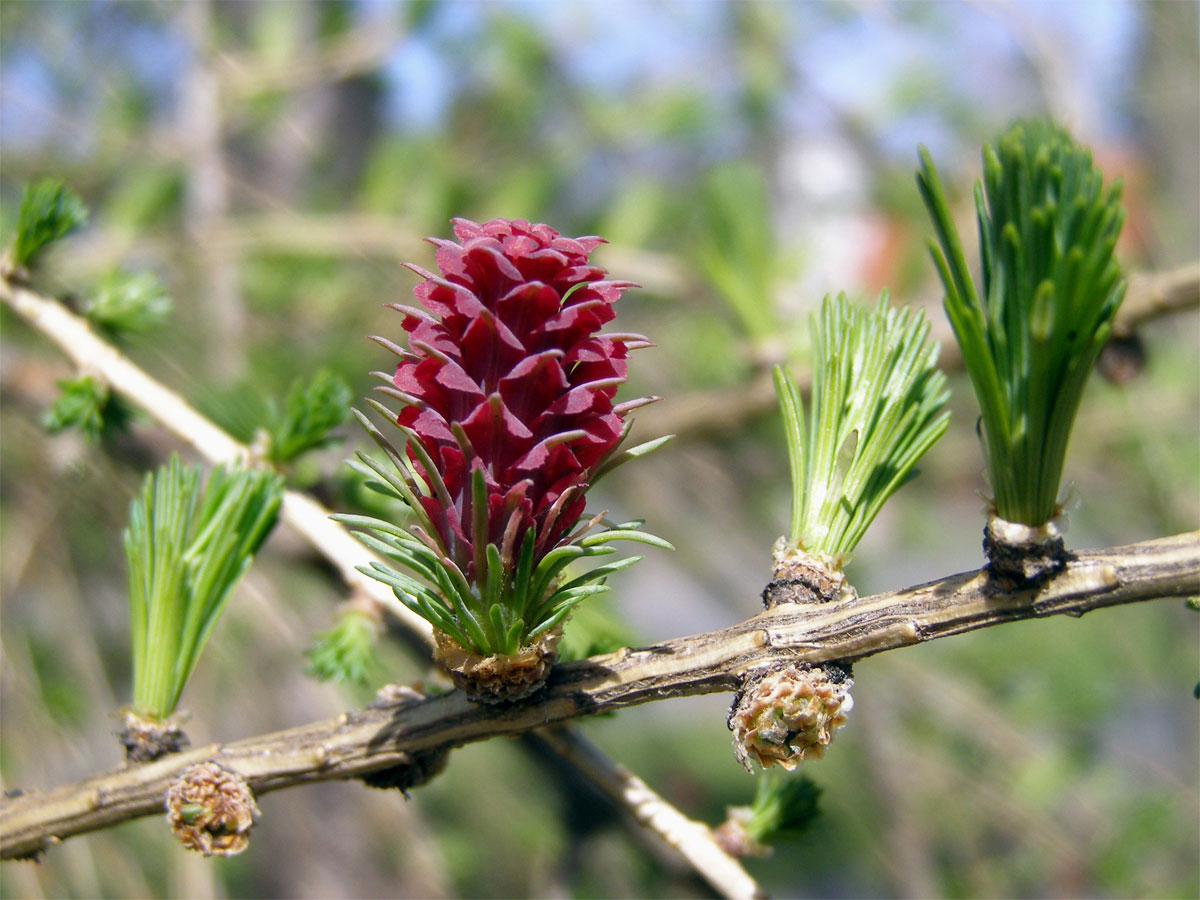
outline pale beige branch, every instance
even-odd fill
[[[250,461],[251,451],[194,409],[178,394],[159,383],[95,333],[86,321],[57,302],[8,279],[0,279],[0,299],[60,347],[78,368],[100,378],[108,387],[146,411],[164,428],[214,465]],[[365,594],[432,646],[432,633],[429,624],[398,602],[389,588],[357,571],[357,566],[366,566],[377,557],[328,516],[331,512],[306,495],[293,491],[285,492],[280,518],[327,555],[351,590]]]
[[[629,811],[636,821],[685,858],[700,875],[723,897],[749,900],[765,896],[759,886],[746,872],[739,861],[728,853],[715,839],[712,830],[704,824],[690,819],[654,791],[640,778],[608,757],[576,731],[562,728],[551,728],[538,731],[539,739],[583,772],[612,800]]]
[[[30,793],[0,802],[0,857],[29,856],[67,837],[161,811],[168,786],[192,765],[208,760],[243,777],[256,794],[321,780],[349,778],[384,769],[420,763],[424,753],[667,698],[735,690],[750,670],[785,663],[848,662],[942,637],[1009,622],[1060,614],[1076,616],[1108,606],[1200,593],[1200,531],[1196,531],[1123,547],[1079,552],[1058,576],[1038,590],[1003,591],[982,571],[963,573],[911,588],[825,605],[783,604],[727,628],[556,666],[543,692],[520,706],[492,706],[473,703],[460,691],[338,715],[334,719],[240,741],[197,748],[150,764],[108,773],[42,793]]]
[[[393,15],[386,15],[315,45],[311,42],[303,43],[288,58],[276,61],[225,52],[218,57],[223,94],[229,99],[243,99],[270,91],[301,91],[376,71],[384,65],[405,37],[405,32]]]
[[[1171,314],[1200,307],[1200,260],[1195,260],[1166,270],[1134,273],[1129,276],[1126,296],[1118,312],[1113,330],[1116,334],[1127,335],[1149,321]]]

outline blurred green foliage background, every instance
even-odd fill
[[[613,274],[645,285],[621,300],[619,325],[658,342],[634,357],[630,391],[668,398],[638,413],[635,439],[675,430],[677,441],[607,480],[593,504],[623,519],[641,516],[679,551],[652,556],[616,582],[606,613],[635,644],[721,626],[753,614],[789,504],[783,437],[769,387],[769,364],[785,358],[803,372],[806,318],[827,291],[922,305],[946,333],[913,176],[920,141],[955,183],[965,224],[980,145],[1016,117],[1052,113],[1092,147],[1107,174],[1124,176],[1129,219],[1119,253],[1130,270],[1164,271],[1200,256],[1197,5],[1189,3],[695,3],[667,0],[548,2],[7,2],[0,3],[0,224],[10,228],[23,183],[43,175],[63,176],[93,207],[89,227],[48,255],[43,289],[85,299],[117,268],[156,272],[176,301],[170,322],[127,347],[138,362],[247,441],[294,379],[326,368],[363,396],[388,355],[363,337],[401,333],[387,302],[410,302],[413,278],[398,262],[433,263],[424,235],[448,236],[450,218],[524,217],[611,241],[595,255]],[[1171,599],[1088,616],[1004,626],[861,662],[851,721],[825,759],[804,768],[822,787],[823,818],[805,840],[747,865],[776,896],[1197,896],[1199,616]],[[41,863],[0,866],[3,896],[371,897],[696,896],[707,888],[647,848],[632,828],[520,741],[493,741],[456,750],[445,773],[411,797],[339,783],[266,795],[250,852],[233,860],[204,860],[175,845],[160,821],[141,821],[66,842]],[[120,763],[113,712],[129,700],[128,639],[120,532],[143,472],[165,459],[173,443],[144,422],[98,447],[72,431],[48,436],[38,422],[69,370],[62,358],[5,310],[0,368],[0,578],[2,629],[0,769],[5,787],[49,787]],[[1066,464],[1081,501],[1071,515],[1071,546],[1108,546],[1193,529],[1200,520],[1200,382],[1195,311],[1145,328],[1146,366],[1127,383],[1090,385]],[[371,693],[306,677],[304,651],[330,624],[343,590],[303,544],[280,530],[237,593],[184,697],[193,742],[230,739],[302,723],[369,700]],[[848,571],[862,593],[905,586],[981,565],[982,471],[970,385],[954,370],[951,430],[869,532]],[[733,760],[721,696],[664,702],[581,725],[590,736],[690,815],[716,824],[755,784]],[[362,502],[342,462],[364,438],[344,425],[344,444],[306,456],[289,477],[340,510]],[[390,641],[374,683],[431,677]]]

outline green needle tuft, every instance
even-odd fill
[[[837,567],[852,552],[886,500],[906,481],[918,460],[945,431],[950,414],[942,409],[948,396],[943,375],[935,369],[938,346],[927,340],[929,327],[922,314],[888,307],[886,293],[872,311],[850,305],[844,295],[824,300],[819,319],[813,318],[814,372],[810,418],[806,426],[804,408],[793,378],[782,366],[775,369],[775,381],[785,425],[794,497],[788,541],[793,548],[830,557]]]
[[[32,267],[43,249],[85,223],[88,216],[87,209],[77,195],[57,179],[44,179],[27,186],[19,210],[15,237],[11,252],[14,264],[20,267]]]
[[[1069,436],[1089,373],[1105,343],[1126,287],[1113,251],[1124,219],[1119,181],[1106,186],[1088,151],[1051,122],[1019,122],[983,151],[983,181],[974,191],[981,249],[981,279],[976,290],[936,171],[927,152],[922,148],[918,185],[935,227],[936,239],[929,248],[945,289],[944,305],[981,407],[982,431],[995,510],[1002,519],[1036,527],[1053,519],[1061,510],[1059,490]]]
[[[124,534],[129,573],[129,593],[133,652],[134,710],[162,721],[175,710],[185,685],[233,589],[274,524],[282,497],[282,477],[259,470],[214,469],[203,486],[199,467],[183,466],[174,455],[168,464],[147,477],[141,493],[131,505],[130,523]]]

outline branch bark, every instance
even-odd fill
[[[1165,597],[1200,594],[1200,530],[1123,547],[1080,552],[1057,577],[1038,590],[1003,592],[980,569],[910,588],[827,605],[784,604],[727,628],[556,666],[544,691],[519,706],[488,706],[471,702],[459,691],[342,714],[333,719],[229,743],[215,743],[141,766],[108,773],[42,793],[30,793],[0,802],[0,858],[30,856],[68,837],[160,811],[169,786],[191,766],[209,760],[243,777],[255,795],[315,781],[350,778],[399,766],[419,765],[425,753],[672,697],[735,690],[749,671],[771,665],[836,661],[848,664],[876,654],[1006,622],[1063,614],[1074,616],[1105,607]]]

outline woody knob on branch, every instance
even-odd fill
[[[395,374],[377,373],[386,383],[379,391],[403,404],[398,413],[370,400],[400,434],[399,446],[360,414],[359,418],[390,459],[390,467],[360,454],[373,486],[403,503],[412,518],[402,524],[344,515],[366,543],[402,565],[404,572],[378,563],[362,571],[392,586],[400,600],[435,626],[437,656],[458,685],[479,701],[506,702],[529,696],[544,684],[565,619],[578,602],[605,589],[606,576],[637,561],[636,556],[568,575],[565,570],[574,561],[613,552],[612,540],[632,540],[669,548],[667,543],[639,530],[640,522],[612,524],[601,515],[585,515],[586,490],[616,465],[661,446],[665,438],[622,451],[631,411],[657,398],[616,401],[617,390],[626,378],[628,352],[652,345],[641,335],[600,331],[614,316],[614,304],[631,283],[610,280],[587,257],[603,241],[598,237],[567,238],[545,225],[499,218],[483,224],[457,218],[453,231],[459,242],[435,239],[438,273],[409,266],[425,280],[413,291],[423,308],[396,305],[409,336],[407,349],[379,336],[375,340],[400,358]]]

